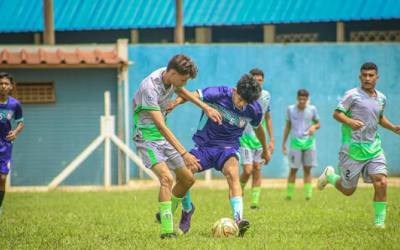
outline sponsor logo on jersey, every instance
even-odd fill
[[[244,118],[242,118],[239,122],[239,124],[238,124],[240,128],[243,128],[247,123],[246,119]]]
[[[9,120],[11,120],[13,115],[12,112],[9,111],[6,116],[7,120],[11,121]]]
[[[148,96],[147,99],[147,101],[151,102],[155,102],[155,98],[150,96]]]

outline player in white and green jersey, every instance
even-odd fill
[[[261,191],[261,165],[262,161],[261,156],[262,150],[262,146],[257,137],[252,126],[248,123],[240,139],[241,148],[240,149],[243,171],[239,178],[242,189],[242,194],[251,175],[252,177],[251,200],[251,204],[250,208],[253,210],[259,210],[259,199]],[[262,126],[267,129],[270,140],[269,141],[268,147],[271,153],[273,153],[274,147],[274,140],[272,122],[270,111],[270,95],[268,91],[262,90],[261,96],[258,100],[261,105],[263,117],[262,118]],[[259,69],[255,68],[248,73],[253,76],[261,86],[264,82],[264,73]]]
[[[374,88],[379,79],[378,72],[378,67],[373,62],[367,62],[361,66],[359,78],[361,86],[347,91],[337,106],[333,116],[338,122],[342,123],[342,144],[339,155],[339,175],[335,174],[333,166],[328,166],[320,177],[317,184],[317,188],[322,191],[329,181],[334,187],[347,196],[352,195],[356,190],[360,174],[363,176],[364,182],[373,184],[375,190],[374,199],[375,216],[374,221],[374,227],[379,228],[385,228],[386,209],[387,197],[387,169],[386,160],[382,150],[380,136],[376,133],[379,125],[400,135],[400,125],[395,126],[386,118],[384,114],[386,103],[386,96]]]
[[[289,160],[290,172],[288,177],[287,190],[287,200],[291,200],[293,194],[297,171],[303,165],[305,196],[306,200],[310,200],[312,195],[311,172],[311,168],[317,166],[315,142],[315,130],[320,128],[319,117],[315,106],[307,104],[309,96],[309,92],[305,89],[300,89],[297,93],[297,105],[292,105],[288,107],[286,115],[286,126],[284,132],[282,144],[282,150],[285,155],[287,154],[286,143],[287,138],[290,131],[290,146],[288,160]]]
[[[166,110],[168,102],[174,93],[194,103],[198,106],[202,108],[206,115],[214,122],[222,123],[220,114],[217,111],[193,96],[190,92],[183,88],[189,79],[194,79],[197,75],[197,67],[190,57],[183,54],[179,54],[171,58],[167,67],[156,70],[143,80],[134,96],[132,101],[134,130],[133,138],[137,150],[141,153],[143,162],[145,166],[153,171],[160,181],[160,190],[158,199],[158,203],[160,211],[161,229],[161,238],[168,238],[175,237],[173,226],[173,215],[177,207],[195,181],[192,172],[196,172],[200,169],[199,160],[185,149],[169,129],[167,125],[167,115]],[[191,215],[194,211],[193,204],[189,203],[183,208]],[[176,185],[172,188],[174,178],[170,170],[174,171],[176,178]]]

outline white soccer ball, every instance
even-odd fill
[[[212,228],[212,233],[214,237],[220,237],[218,238],[227,237],[238,237],[239,233],[239,230],[237,224],[231,219],[227,218],[223,218],[218,220],[214,223],[214,224]]]

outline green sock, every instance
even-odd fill
[[[311,198],[312,194],[312,184],[310,183],[305,183],[304,187],[305,189],[305,197],[307,198]]]
[[[287,186],[287,197],[290,197],[291,198],[293,194],[295,184],[293,183],[288,183]]]
[[[257,188],[252,188],[251,191],[252,194],[251,199],[251,204],[255,206],[257,206],[259,201],[260,191],[261,193],[261,187],[255,187]]]
[[[171,206],[172,202],[170,201],[166,202],[159,202],[158,205],[160,210],[161,224],[161,234],[172,233],[173,233],[173,216],[171,212]]]
[[[176,210],[179,206],[179,205],[183,199],[183,198],[184,197],[180,198],[175,197],[172,193],[171,197],[172,203],[171,207],[171,211],[172,215],[174,215]]]
[[[247,183],[247,182],[244,183],[240,182],[240,185],[242,189],[242,192],[244,192],[245,187]]]
[[[374,225],[379,224],[383,224],[384,226],[385,222],[386,212],[386,208],[387,202],[374,202],[375,213],[374,224]]]
[[[328,181],[335,187],[336,180],[337,181],[340,177],[340,176],[334,173],[329,173],[327,176]]]

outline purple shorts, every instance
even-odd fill
[[[205,147],[205,146],[196,145],[190,152],[200,160],[199,164],[201,165],[202,169],[200,172],[213,168],[221,172],[226,161],[230,159],[231,157],[235,157],[240,162],[240,158],[239,153],[237,148],[228,147],[224,148]]]
[[[11,157],[12,149],[12,145],[10,142],[10,144],[1,148],[0,149],[0,173],[7,174],[9,173],[11,166]]]

